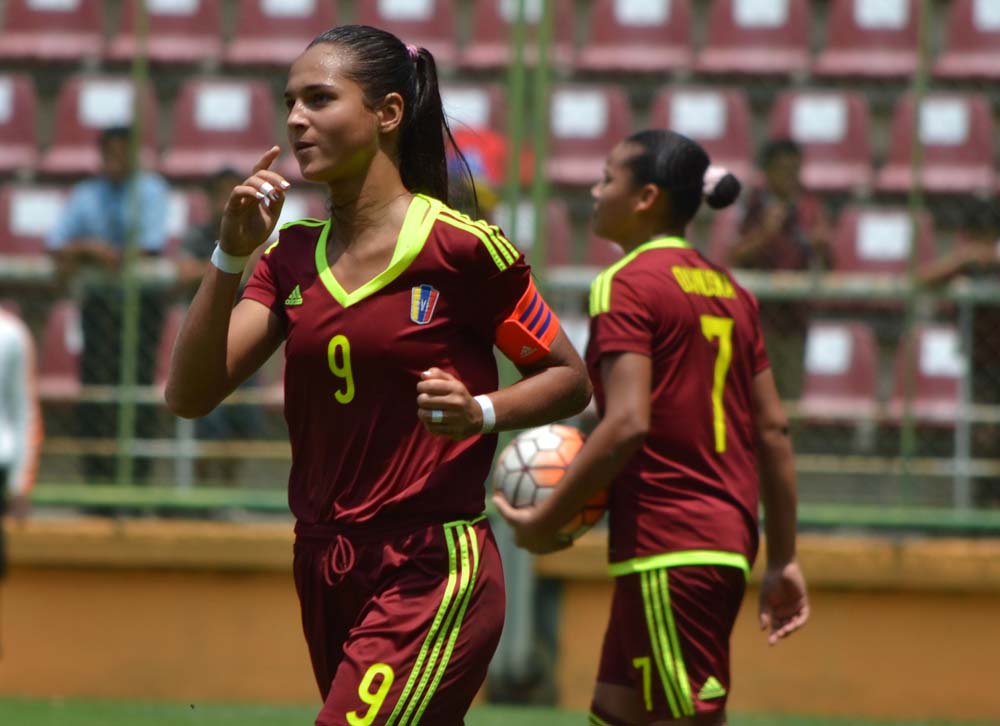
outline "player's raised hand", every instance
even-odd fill
[[[761,584],[759,618],[761,630],[769,630],[768,641],[769,645],[773,645],[800,628],[807,622],[810,611],[805,581],[797,562],[793,561],[781,567],[767,567]]]
[[[453,375],[437,367],[433,367],[421,373],[421,380],[417,385],[417,397],[418,417],[431,433],[444,436],[459,441],[481,432],[483,423],[482,410],[461,381]]]
[[[281,175],[269,168],[281,151],[276,144],[265,153],[256,164],[250,177],[234,188],[225,206],[220,231],[219,243],[223,251],[234,256],[248,256],[269,238],[279,218],[289,184]]]

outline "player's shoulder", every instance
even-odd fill
[[[313,249],[330,221],[312,218],[303,218],[285,223],[279,228],[277,238],[266,245],[263,256],[273,259],[286,259],[290,255],[298,256],[304,248]]]
[[[439,244],[445,254],[458,260],[475,258],[486,254],[501,271],[514,264],[521,254],[507,238],[498,226],[482,219],[475,219],[462,212],[442,204],[437,213],[434,228]]]

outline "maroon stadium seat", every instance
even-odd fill
[[[0,255],[45,255],[45,239],[60,215],[67,196],[64,188],[43,186],[12,185],[0,188]]]
[[[101,49],[102,13],[103,3],[98,0],[67,0],[57,3],[38,0],[9,0],[4,4],[3,28],[0,32],[0,59],[21,60],[80,62],[82,58],[97,58]]]
[[[20,170],[34,170],[38,160],[37,99],[34,84],[29,76],[20,74],[2,74],[0,78],[0,173],[7,174]]]
[[[848,191],[857,188],[870,188],[873,179],[868,106],[864,96],[858,92],[806,91],[802,92],[786,92],[780,95],[772,109],[770,124],[771,138],[790,138],[795,140],[803,149],[802,182],[807,188],[816,191]]]
[[[825,320],[811,323],[806,338],[802,393],[799,402],[799,413],[804,418],[819,422],[872,420],[878,413],[877,383],[878,355],[876,339],[870,326],[862,322]]]
[[[146,54],[151,61],[166,63],[192,63],[220,58],[222,50],[222,23],[221,2],[217,0],[189,0],[185,2],[162,0],[155,2],[146,0],[148,31],[146,40]],[[110,43],[107,57],[120,61],[129,61],[138,53],[138,45],[135,30],[137,3],[144,0],[124,0],[117,34]]]
[[[56,102],[54,128],[52,141],[40,164],[41,171],[50,174],[77,176],[96,173],[100,166],[100,152],[98,141],[101,130],[112,126],[130,126],[134,117],[134,84],[130,78],[122,76],[96,76],[71,76],[60,88]],[[148,85],[142,95],[142,143],[141,164],[149,170],[158,167],[156,135],[158,117],[156,99]]]
[[[78,309],[75,303],[65,300],[54,302],[50,310],[43,330],[39,354],[39,369],[38,386],[40,399],[47,401],[72,401],[78,398],[80,393],[80,358],[83,342]]]
[[[809,62],[808,38],[809,34],[810,12],[807,0],[714,0],[710,11],[706,45],[697,56],[696,67],[697,72],[719,74],[759,74],[784,75],[807,70]]]
[[[754,175],[752,158],[750,109],[746,94],[740,89],[686,88],[668,87],[658,93],[652,107],[649,125],[654,128],[667,128],[690,137],[702,145],[709,155],[713,164],[726,167],[748,188]]]
[[[234,35],[225,51],[225,62],[236,65],[287,66],[304,50],[312,39],[336,24],[335,3],[328,0],[297,0],[293,2],[280,2],[273,0],[244,0],[237,4],[237,15]]]
[[[547,162],[547,172],[550,179],[557,183],[583,185],[593,185],[601,177],[606,157],[616,143],[633,131],[632,112],[624,89],[616,85],[564,85],[555,87],[550,98],[550,156]]]
[[[548,200],[545,223],[546,265],[550,267],[563,266],[573,264],[572,235],[568,205],[564,199],[558,198]],[[516,236],[510,239],[530,262],[534,261],[532,253],[535,241],[535,221],[534,208],[530,201],[522,201],[517,208],[517,223]],[[507,236],[512,235],[511,216],[506,205],[501,202],[493,216],[497,224]]]
[[[907,271],[912,247],[916,245],[917,265],[929,262],[934,256],[934,233],[932,220],[928,212],[921,213],[914,231],[909,211],[903,208],[867,208],[847,207],[840,214],[832,245],[832,269],[841,272],[866,272],[904,275]]]
[[[825,47],[817,59],[814,70],[820,76],[839,77],[896,78],[910,75],[916,70],[920,3],[916,0],[880,0],[876,2],[858,2],[854,0],[834,0],[830,10]]]
[[[689,0],[596,0],[589,22],[589,34],[587,42],[579,51],[576,62],[577,68],[584,70],[625,72],[663,72],[678,68],[686,68],[692,65],[691,34],[691,12]]]
[[[493,83],[449,83],[442,84],[441,91],[442,101],[452,132],[463,128],[476,129],[488,129],[499,132],[506,131],[506,105],[504,91],[500,85]]]
[[[966,365],[961,349],[959,336],[955,327],[947,324],[926,324],[918,327],[911,336],[904,337],[897,350],[894,367],[894,379],[892,392],[887,408],[888,417],[895,422],[901,421],[904,415],[904,403],[908,392],[911,403],[910,414],[918,424],[945,426],[953,425],[958,415],[960,384]],[[907,387],[907,379],[910,375],[911,384]]]
[[[191,78],[183,84],[174,108],[173,121],[173,139],[163,159],[163,171],[170,176],[183,177],[207,176],[226,166],[248,174],[261,155],[274,144],[274,133],[276,104],[265,81]]]
[[[454,65],[457,54],[456,42],[457,30],[453,0],[360,0],[357,4],[357,22],[382,28],[396,35],[405,43],[427,48],[434,56],[436,62],[445,65]]]
[[[946,35],[945,49],[938,58],[934,68],[935,75],[946,78],[1000,79],[1000,4],[994,0],[951,0]]]
[[[459,65],[474,69],[493,69],[506,68],[513,58],[513,40],[512,25],[516,18],[517,0],[477,0],[473,7],[471,33],[459,56]],[[572,0],[551,0],[555,3],[554,10],[553,37],[549,46],[549,57],[555,66],[569,67],[573,54],[573,30],[575,15]],[[542,0],[525,0],[525,61],[531,63],[537,62],[537,50],[534,44],[538,21],[541,16]]]
[[[938,193],[969,193],[994,191],[997,179],[994,163],[995,131],[989,102],[983,95],[952,93],[931,93],[923,99],[918,119],[919,139],[923,147],[922,184],[927,191]],[[900,97],[894,114],[886,163],[878,175],[877,186],[882,191],[901,192],[909,190],[914,182],[911,166],[915,105],[911,95]]]

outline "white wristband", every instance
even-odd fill
[[[241,274],[243,271],[250,256],[237,256],[231,255],[223,251],[218,242],[210,258],[211,263],[223,272],[231,274]]]
[[[496,422],[496,415],[494,407],[490,398],[484,394],[474,396],[474,400],[481,406],[483,421],[481,431],[483,433],[489,433],[493,432]]]

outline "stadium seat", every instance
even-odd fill
[[[46,174],[78,176],[96,173],[100,167],[100,152],[98,141],[101,130],[108,127],[132,125],[134,115],[134,84],[130,78],[122,77],[85,75],[71,77],[65,81],[59,91],[56,102],[52,143],[41,159],[40,170]],[[144,168],[155,170],[158,166],[156,138],[158,116],[155,97],[150,86],[146,86],[142,96],[142,115],[141,132],[143,141],[140,160]]]
[[[658,93],[651,108],[649,126],[653,128],[667,128],[690,137],[702,145],[711,158],[713,164],[726,167],[743,182],[745,188],[750,186],[754,176],[750,107],[745,93],[742,89],[680,88],[667,87]]]
[[[811,323],[806,338],[803,389],[798,405],[799,414],[804,418],[820,422],[874,420],[878,412],[877,380],[878,354],[875,336],[870,326],[862,322],[825,320]]]
[[[934,258],[934,234],[932,218],[925,211],[917,219],[915,240],[909,211],[901,208],[867,208],[847,207],[840,214],[832,245],[832,269],[839,272],[864,272],[901,275],[907,272],[911,251],[915,247],[917,265],[927,263]]]
[[[357,22],[382,28],[394,34],[406,43],[431,50],[437,64],[454,65],[457,55],[456,43],[457,29],[453,0],[360,0],[357,4]]]
[[[589,37],[577,55],[576,65],[579,70],[596,71],[652,73],[662,73],[678,68],[689,68],[692,64],[691,35],[691,10],[689,0],[598,0],[593,7],[589,22]]]
[[[504,91],[500,85],[493,83],[478,84],[460,83],[444,83],[441,88],[442,101],[449,124],[453,132],[463,128],[476,129],[489,129],[503,133],[506,129],[506,105]]]
[[[245,0],[237,4],[237,14],[234,34],[224,53],[225,62],[236,65],[277,66],[286,67],[304,50],[313,38],[336,24],[335,3],[325,0],[299,0],[278,2],[274,0]]]
[[[819,76],[834,77],[897,78],[911,76],[916,71],[920,4],[917,0],[885,0],[861,2],[857,0],[833,0],[829,13],[825,46],[815,62],[814,71]]]
[[[78,308],[75,303],[67,300],[55,301],[50,310],[43,330],[39,354],[39,369],[38,386],[40,398],[44,401],[55,401],[68,402],[76,400],[80,393],[80,356],[83,345],[83,337]]]
[[[7,174],[19,171],[33,171],[38,162],[37,101],[35,88],[30,76],[21,74],[2,74],[0,78],[0,173]]]
[[[910,414],[918,424],[945,426],[953,425],[957,417],[959,405],[960,382],[967,369],[967,362],[961,350],[959,333],[954,326],[946,324],[926,324],[918,327],[911,336],[904,337],[897,350],[894,367],[894,377],[892,393],[886,410],[890,421],[900,422],[904,415],[904,400],[910,399]]]
[[[922,186],[931,193],[968,193],[995,191],[997,179],[994,162],[995,130],[989,102],[983,95],[952,93],[933,93],[925,96],[920,107],[918,124],[914,123],[915,105],[912,95],[902,96],[897,104],[892,123],[887,159],[877,178],[877,189],[890,192],[906,192],[914,185],[911,165],[914,126],[918,125],[920,142],[923,148]]]
[[[810,10],[808,0],[714,0],[709,14],[706,45],[698,55],[695,65],[696,72],[709,74],[772,75],[786,75],[807,70],[809,62],[809,36]]]
[[[568,205],[563,198],[548,200],[545,223],[546,265],[550,267],[570,265],[574,262],[571,227]],[[534,207],[530,201],[524,200],[517,205],[517,222],[516,235],[510,239],[531,263],[535,261],[531,254],[535,243],[535,220]],[[493,216],[497,224],[506,235],[512,235],[511,216],[508,206],[502,202],[497,207]]]
[[[186,190],[174,188],[170,193],[167,216],[167,240],[164,250],[164,256],[170,257],[176,255],[180,250],[183,240],[189,229],[195,226],[207,222],[209,218],[208,200],[205,192],[196,189]]]
[[[624,88],[612,85],[564,85],[555,87],[550,97],[550,154],[547,164],[548,177],[554,182],[571,185],[593,185],[601,177],[606,157],[616,143],[633,131],[632,113]]]
[[[516,19],[517,2],[513,0],[479,0],[473,4],[471,33],[459,55],[459,66],[471,69],[497,69],[506,68],[512,60],[513,48],[512,26]],[[554,66],[568,67],[572,61],[573,51],[573,30],[575,15],[572,0],[554,0],[553,36],[549,48],[549,56]],[[525,14],[525,62],[533,63],[537,62],[536,33],[543,6],[543,0],[524,0]]]
[[[149,31],[146,38],[146,54],[149,60],[156,63],[195,63],[219,58],[222,51],[222,10],[220,0],[187,0],[180,2],[173,0],[123,0],[122,8],[117,33],[109,45],[107,54],[109,59],[117,61],[129,61],[138,53],[138,44],[135,30],[137,2],[145,1]]]
[[[163,158],[163,170],[167,175],[177,177],[204,177],[225,166],[249,172],[260,157],[274,142],[276,104],[265,81],[191,78],[182,85],[173,113],[173,139]]]
[[[0,32],[0,59],[51,62],[68,62],[79,63],[82,59],[98,57],[101,49],[102,15],[103,2],[97,0],[7,0],[3,8],[3,28]]]
[[[45,239],[60,216],[66,199],[66,192],[63,188],[16,185],[0,187],[0,255],[45,256]]]
[[[1000,79],[1000,4],[993,0],[951,0],[947,24],[945,49],[938,57],[934,67],[934,75],[943,78]]]
[[[868,105],[863,95],[856,92],[807,91],[781,93],[772,109],[770,124],[771,138],[793,138],[804,150],[801,178],[805,187],[816,192],[841,191],[871,188],[873,178]]]

